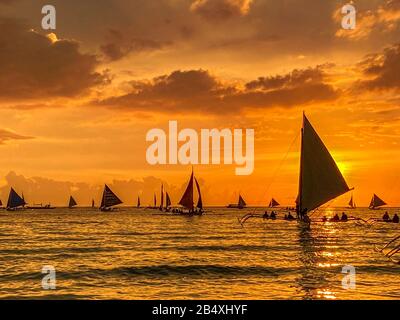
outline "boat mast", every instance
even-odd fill
[[[297,206],[297,214],[299,217],[302,211],[302,183],[303,163],[303,144],[304,128],[304,124],[305,114],[303,110],[303,122],[301,130],[301,140],[300,159],[300,164],[299,183],[298,201]]]

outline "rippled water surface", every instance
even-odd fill
[[[250,210],[234,210],[213,208],[202,217],[173,216],[149,210],[123,208],[117,213],[101,213],[93,209],[59,209],[44,211],[27,211],[15,213],[2,212],[0,216],[0,298],[101,299],[400,299],[400,266],[391,262],[381,254],[374,251],[374,246],[400,234],[400,225],[379,223],[369,227],[352,223],[339,223],[313,224],[309,230],[295,222],[250,220],[242,227],[236,219]],[[57,290],[43,290],[41,269],[45,264],[56,267]],[[345,264],[356,267],[356,290],[346,290],[342,289],[342,268]],[[349,213],[364,218],[383,214],[383,212],[360,209]]]

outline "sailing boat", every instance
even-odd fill
[[[351,190],[346,182],[335,161],[303,112],[303,126],[301,132],[301,150],[300,163],[299,186],[299,194],[296,206],[298,217],[303,220],[307,220],[306,215],[329,201]]]
[[[138,195],[137,202],[137,208],[140,208],[141,204],[140,202],[140,198]]]
[[[95,203],[94,199],[92,199],[92,203],[91,207],[94,208],[95,207]]]
[[[112,211],[112,207],[117,205],[122,204],[122,202],[112,191],[106,184],[104,189],[101,203],[100,208],[101,211]]]
[[[182,206],[188,210],[188,212],[187,213],[181,212],[181,214],[198,215],[202,215],[203,213],[203,205],[200,188],[197,179],[195,179],[193,170],[192,168],[192,173],[189,182],[185,191],[179,203]],[[194,180],[195,180],[196,186],[198,193],[198,202],[195,208],[194,205]],[[198,210],[195,209],[197,208]]]
[[[164,198],[163,183],[161,186],[161,197],[160,195],[161,200],[159,208],[160,211],[164,210],[163,209]]]
[[[0,209],[4,209],[3,206],[3,204],[1,200],[0,201]]]
[[[72,196],[70,196],[69,203],[68,207],[71,209],[72,208],[76,206],[77,206],[77,202],[75,200]]]
[[[296,202],[296,210],[299,220],[310,223],[307,214],[339,196],[346,193],[351,190],[348,186],[335,161],[303,112],[303,124],[301,132],[301,149],[300,162],[299,185],[299,190]],[[242,224],[252,217],[259,216],[252,214],[247,214],[238,220]]]
[[[170,197],[167,191],[166,194],[166,198],[165,211],[168,212],[170,211],[171,202]]]
[[[375,194],[374,194],[371,200],[369,207],[369,209],[373,209],[374,210],[379,208],[388,204],[384,202],[384,201]]]
[[[273,198],[272,198],[269,204],[269,208],[273,208],[279,206],[280,204]]]
[[[239,197],[238,202],[237,204],[230,204],[226,207],[231,208],[242,209],[246,207],[247,204],[246,203],[242,196],[239,193]]]
[[[23,198],[18,195],[16,191],[12,188],[11,189],[9,195],[7,204],[6,209],[9,211],[14,211],[23,209],[23,208],[26,204],[26,203]]]
[[[352,195],[350,200],[348,204],[350,209],[354,209],[356,208],[356,204],[353,198],[353,195]]]

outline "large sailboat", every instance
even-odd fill
[[[245,201],[241,195],[239,193],[239,197],[238,202],[237,204],[230,204],[226,207],[231,208],[240,209],[244,209],[247,205]]]
[[[9,211],[15,211],[23,209],[26,204],[25,200],[20,196],[17,193],[12,187],[9,194],[7,205],[6,208]]]
[[[140,198],[138,195],[137,200],[137,208],[140,208],[141,206]]]
[[[68,208],[72,209],[73,207],[77,206],[77,202],[75,200],[71,195],[70,197],[68,207]]]
[[[369,207],[369,209],[376,210],[374,209],[378,209],[383,206],[387,205],[388,204],[379,197],[375,194],[374,194],[371,200]]]
[[[339,196],[344,194],[351,190],[348,186],[335,161],[311,124],[303,112],[303,125],[301,131],[301,145],[299,183],[298,195],[296,201],[296,210],[299,221],[311,222],[307,214]],[[242,217],[239,221],[242,225],[251,217],[261,217],[253,213],[249,213]]]
[[[189,182],[185,191],[179,203],[181,206],[188,210],[187,212],[182,211],[181,214],[196,215],[202,215],[203,213],[203,203],[201,193],[200,186],[197,180],[194,176],[194,174],[193,169],[191,175]],[[198,193],[198,201],[196,207],[194,204],[194,184],[196,184],[196,188]]]
[[[303,220],[308,220],[307,214],[339,196],[344,194],[351,190],[348,186],[335,161],[319,136],[303,112],[303,126],[301,132],[301,153],[300,160],[299,191],[296,206],[298,217]]]
[[[100,208],[101,211],[106,211],[104,212],[112,211],[114,206],[118,205],[123,203],[113,192],[106,184],[104,189],[101,203]]]

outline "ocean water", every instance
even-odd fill
[[[243,228],[236,219],[253,209],[239,210],[212,208],[202,217],[173,216],[152,210],[124,208],[114,213],[101,213],[95,209],[77,208],[72,210],[60,209],[46,211],[0,212],[0,298],[5,299],[228,299],[400,299],[400,267],[373,249],[375,245],[382,245],[391,238],[400,234],[400,225],[379,223],[371,226],[359,225],[353,222],[339,223],[313,224],[310,229],[304,228],[297,222],[276,221],[248,220]],[[56,290],[43,290],[41,269],[44,265],[54,266],[56,271]],[[356,267],[356,290],[342,289],[342,268],[345,264]],[[384,214],[382,210],[357,209],[347,213],[365,218]],[[389,209],[391,214],[399,209]]]

